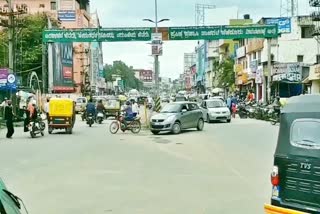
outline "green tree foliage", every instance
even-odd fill
[[[230,87],[235,84],[235,80],[234,65],[234,60],[230,58],[228,58],[223,61],[219,63],[218,61],[214,62],[214,67],[216,67],[218,72],[217,73],[218,83],[218,87],[223,87],[228,86]]]
[[[46,15],[42,13],[36,14],[23,16],[15,19],[14,40],[14,69],[18,76],[22,77],[23,82],[25,83],[29,74],[34,70],[38,75],[39,79],[42,79],[42,34],[43,30],[47,27],[47,19]],[[8,31],[5,27],[0,34],[0,60],[0,67],[8,67]],[[56,22],[52,21],[53,26],[59,25]]]
[[[104,68],[106,81],[113,81],[112,76],[113,75],[119,75],[125,81],[125,85],[126,89],[135,89],[140,90],[144,87],[143,86],[142,82],[135,77],[135,75],[134,71],[132,67],[130,67],[123,62],[121,61],[115,61],[114,60],[113,65],[106,64]]]

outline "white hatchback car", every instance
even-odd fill
[[[200,106],[203,113],[203,116],[207,122],[216,121],[225,121],[229,123],[231,122],[231,113],[229,109],[225,103],[222,100],[218,99],[209,99],[211,100],[206,100],[202,102]]]

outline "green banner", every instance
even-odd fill
[[[43,33],[43,42],[114,42],[137,41],[151,41],[151,28],[95,28],[90,29],[83,29],[61,30],[45,30]]]
[[[268,25],[252,25],[248,26],[211,26],[189,27],[169,27],[169,40],[208,40],[229,39],[236,39],[259,38],[274,38],[278,37],[278,30],[277,26]]]

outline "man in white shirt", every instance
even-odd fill
[[[137,115],[139,114],[139,107],[136,101],[134,99],[132,102],[132,112]]]

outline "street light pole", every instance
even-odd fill
[[[159,94],[159,55],[156,54],[154,57],[154,63],[155,77],[156,93],[157,97]],[[158,9],[157,0],[155,0],[155,30],[157,34],[158,32]]]

